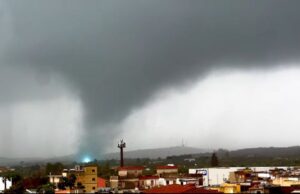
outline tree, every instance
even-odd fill
[[[75,185],[76,180],[77,178],[75,174],[71,174],[67,177],[63,177],[61,182],[58,183],[58,188],[62,190],[65,190],[67,186],[68,187],[70,187],[68,188],[73,189]]]
[[[6,172],[0,175],[3,176],[4,184],[5,184],[5,188],[4,193],[7,194],[20,193],[24,193],[23,179],[20,175],[14,172]],[[6,187],[6,180],[12,180],[13,185],[8,189]]]
[[[20,181],[14,184],[8,189],[4,191],[4,194],[14,194],[19,193],[17,194],[21,193],[20,194],[25,192],[25,189],[22,183],[22,181]]]
[[[40,194],[55,194],[54,185],[52,184],[46,184],[41,186],[37,189],[37,193]]]
[[[58,162],[53,164],[51,163],[47,163],[46,168],[46,173],[47,175],[51,173],[52,174],[61,174],[62,170],[63,172],[64,167],[65,166],[61,163]]]
[[[213,153],[211,159],[211,167],[215,167],[219,166],[219,163],[218,158],[216,154],[217,153]]]
[[[7,181],[12,180],[13,184],[14,184],[18,182],[22,181],[22,177],[18,174],[14,172],[10,171],[2,173],[1,173],[3,184],[4,182],[4,190],[8,189],[7,188]]]
[[[69,182],[68,180],[68,185],[70,188],[71,190],[75,185],[75,183],[77,178],[75,174],[70,174],[70,176],[68,178]]]
[[[80,182],[78,182],[77,185],[77,189],[81,189],[80,190],[85,188],[85,186]]]
[[[106,163],[100,166],[98,164],[98,170],[97,170],[99,178],[100,177],[102,177],[106,179],[110,179],[108,178],[112,175],[110,166],[109,162],[106,162]]]

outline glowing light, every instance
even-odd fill
[[[90,158],[86,156],[86,157],[83,158],[83,162],[86,163],[88,163],[92,160]]]

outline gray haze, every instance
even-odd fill
[[[78,149],[79,154],[88,153],[98,157],[107,147],[116,146],[114,140],[121,132],[118,126],[132,111],[143,106],[152,99],[155,92],[174,87],[184,87],[215,70],[224,69],[266,69],[287,63],[299,61],[300,51],[300,1],[218,1],[154,1],[73,1],[20,1],[8,0],[1,2],[0,13],[0,57],[1,78],[0,87],[1,92],[0,101],[1,109],[21,102],[38,101],[66,96],[79,100],[82,108],[82,133],[78,141],[80,145]],[[1,147],[11,141],[13,135],[9,134],[9,128],[0,130],[6,138],[0,143]],[[44,134],[50,136],[52,132],[46,130]],[[29,134],[27,141],[34,141]],[[2,149],[2,155],[7,154]],[[58,143],[63,144],[61,139]]]

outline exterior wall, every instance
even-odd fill
[[[86,166],[85,168],[84,166],[84,171],[79,172],[75,173],[77,177],[75,185],[76,184],[79,182],[81,182],[84,187],[83,191],[88,192],[86,193],[91,193],[96,191],[97,189],[97,167],[95,166]]]
[[[119,188],[124,189],[133,189],[138,188],[139,184],[139,182],[138,178],[127,178],[125,179],[119,179]]]
[[[172,180],[173,179],[159,178],[158,181],[158,185],[163,186],[176,184],[176,179]]]
[[[278,177],[280,178],[276,178],[273,180],[273,184],[275,185],[279,185],[283,187],[290,187],[292,185],[300,185],[300,180],[298,178],[282,177]]]
[[[5,185],[3,181],[3,179],[4,178],[0,177],[0,192],[4,191],[5,187]],[[6,180],[6,189],[9,189],[12,185],[12,180]]]
[[[122,177],[126,177],[127,175],[127,170],[119,170],[118,173],[119,176]]]
[[[118,173],[119,176],[122,177],[137,177],[142,175],[142,170],[119,170]]]
[[[57,187],[57,186],[60,181],[62,177],[61,175],[50,175],[49,178],[49,182],[53,184]]]
[[[144,179],[146,180],[141,180],[139,181],[139,185],[141,188],[145,188],[148,189],[159,185],[159,183],[158,179]]]
[[[100,188],[106,188],[106,180],[102,178],[98,177],[97,180],[97,187]]]
[[[157,173],[158,175],[163,174],[177,174],[178,173],[178,169],[157,169]]]
[[[234,184],[225,184],[227,183],[223,184],[220,186],[220,190],[218,190],[224,193],[239,193],[241,192],[241,188],[240,185]]]
[[[118,184],[119,180],[118,182],[118,176],[111,176],[110,179],[110,187],[113,189],[118,188]]]
[[[232,167],[234,168],[211,168],[193,169],[189,169],[189,174],[195,174],[197,170],[203,172],[203,184],[204,186],[215,185],[219,185],[225,183],[229,178],[230,172],[232,172],[236,171],[242,168],[236,167]]]
[[[85,188],[86,192],[93,192],[97,190],[97,167],[95,166],[87,166],[89,167],[84,167],[84,179],[82,183]]]

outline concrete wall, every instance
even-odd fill
[[[163,174],[174,174],[178,173],[178,169],[157,169],[157,173],[158,175]]]

